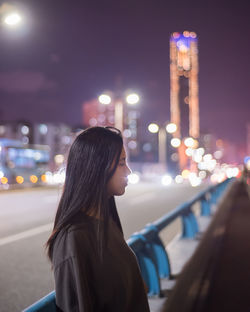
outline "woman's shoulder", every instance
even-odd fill
[[[53,250],[53,262],[55,266],[69,258],[78,256],[80,251],[82,254],[83,252],[90,253],[92,248],[95,232],[96,222],[91,218],[87,216],[81,216],[81,215],[69,225],[65,228],[59,232],[55,240]]]

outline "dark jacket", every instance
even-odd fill
[[[135,255],[126,243],[120,230],[113,221],[109,221],[108,244],[104,252],[103,261],[98,257],[96,246],[96,234],[97,222],[96,218],[85,216],[82,212],[80,218],[77,223],[71,226],[63,233],[59,233],[55,241],[53,252],[53,266],[54,270],[57,306],[64,312],[75,312],[73,311],[86,312],[104,311],[113,312],[145,312],[149,311],[147,297],[144,288],[143,282]]]

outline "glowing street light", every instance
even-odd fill
[[[159,130],[159,126],[155,123],[150,123],[148,126],[148,128],[149,132],[153,133],[157,133]]]
[[[101,94],[98,98],[98,99],[101,104],[108,105],[111,103],[111,97],[109,95],[105,94]]]
[[[5,24],[12,27],[12,26],[16,26],[18,24],[22,21],[22,17],[16,12],[12,12],[14,13],[11,13],[5,16],[3,20]]]
[[[165,170],[166,170],[167,164],[167,133],[173,134],[174,133],[177,131],[177,127],[176,124],[172,123],[169,123],[165,126],[160,127],[159,125],[155,123],[151,123],[148,127],[148,131],[152,133],[158,133],[158,147],[159,161],[164,169]],[[179,139],[171,139],[175,141],[177,140],[180,141]],[[175,147],[179,147],[180,146],[176,143],[174,143],[178,145]]]
[[[173,179],[172,178],[170,175],[164,175],[161,180],[161,183],[165,186],[167,186],[171,184]]]
[[[189,148],[192,148],[194,145],[194,139],[191,137],[189,137],[185,139],[184,142],[185,146]]]
[[[138,95],[139,94],[133,93],[128,95],[127,94],[126,101],[127,103],[131,105],[137,104],[138,103],[140,99]]]
[[[115,127],[120,130],[123,131],[123,124],[124,104],[124,100],[121,98],[115,97],[115,99],[114,99],[108,94],[101,94],[98,98],[98,99],[101,104],[108,105],[114,100],[115,118]],[[138,95],[135,93],[130,93],[132,94],[128,94],[126,98],[126,103],[130,105],[134,105],[138,103],[140,99]]]
[[[178,148],[181,144],[181,140],[178,138],[173,138],[171,141],[171,145],[176,148]]]
[[[177,130],[177,125],[174,123],[169,123],[168,125],[167,123],[166,130],[167,132],[171,134],[176,132]]]

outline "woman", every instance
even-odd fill
[[[97,311],[132,312],[149,311],[148,304],[143,282],[135,256],[124,240],[120,221],[115,204],[114,195],[120,195],[124,194],[128,176],[130,171],[126,163],[126,156],[120,131],[114,128],[93,127],[81,132],[73,143],[69,153],[64,190],[58,208],[55,219],[54,229],[47,243],[48,255],[53,265],[56,293],[56,302],[59,311],[82,311],[86,312]]]

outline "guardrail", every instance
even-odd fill
[[[182,238],[194,238],[199,231],[198,223],[195,215],[193,211],[193,205],[200,201],[200,214],[203,216],[209,216],[211,213],[211,206],[216,203],[221,196],[228,184],[230,180],[229,178],[221,183],[210,187],[206,190],[200,193],[190,201],[186,202],[156,221],[148,225],[141,231],[133,234],[127,241],[128,245],[132,248],[137,257],[143,278],[147,285],[148,289],[148,296],[161,295],[160,278],[171,278],[171,269],[168,255],[164,246],[159,236],[159,232],[179,217],[182,219]]]
[[[178,218],[182,218],[182,238],[194,238],[199,231],[198,223],[195,215],[193,211],[193,205],[200,201],[200,214],[203,216],[209,216],[211,213],[211,206],[216,203],[223,193],[231,180],[230,178],[221,183],[210,187],[196,196],[191,200],[179,206],[161,218],[154,222],[146,225],[144,229],[139,232],[134,233],[127,241],[128,244],[132,249],[136,255],[141,271],[144,280],[148,288],[148,295],[151,296],[156,295],[161,296],[160,278],[171,278],[171,269],[168,255],[164,246],[159,236],[159,232]],[[24,312],[56,312],[55,295],[55,291],[53,291],[23,311]]]

